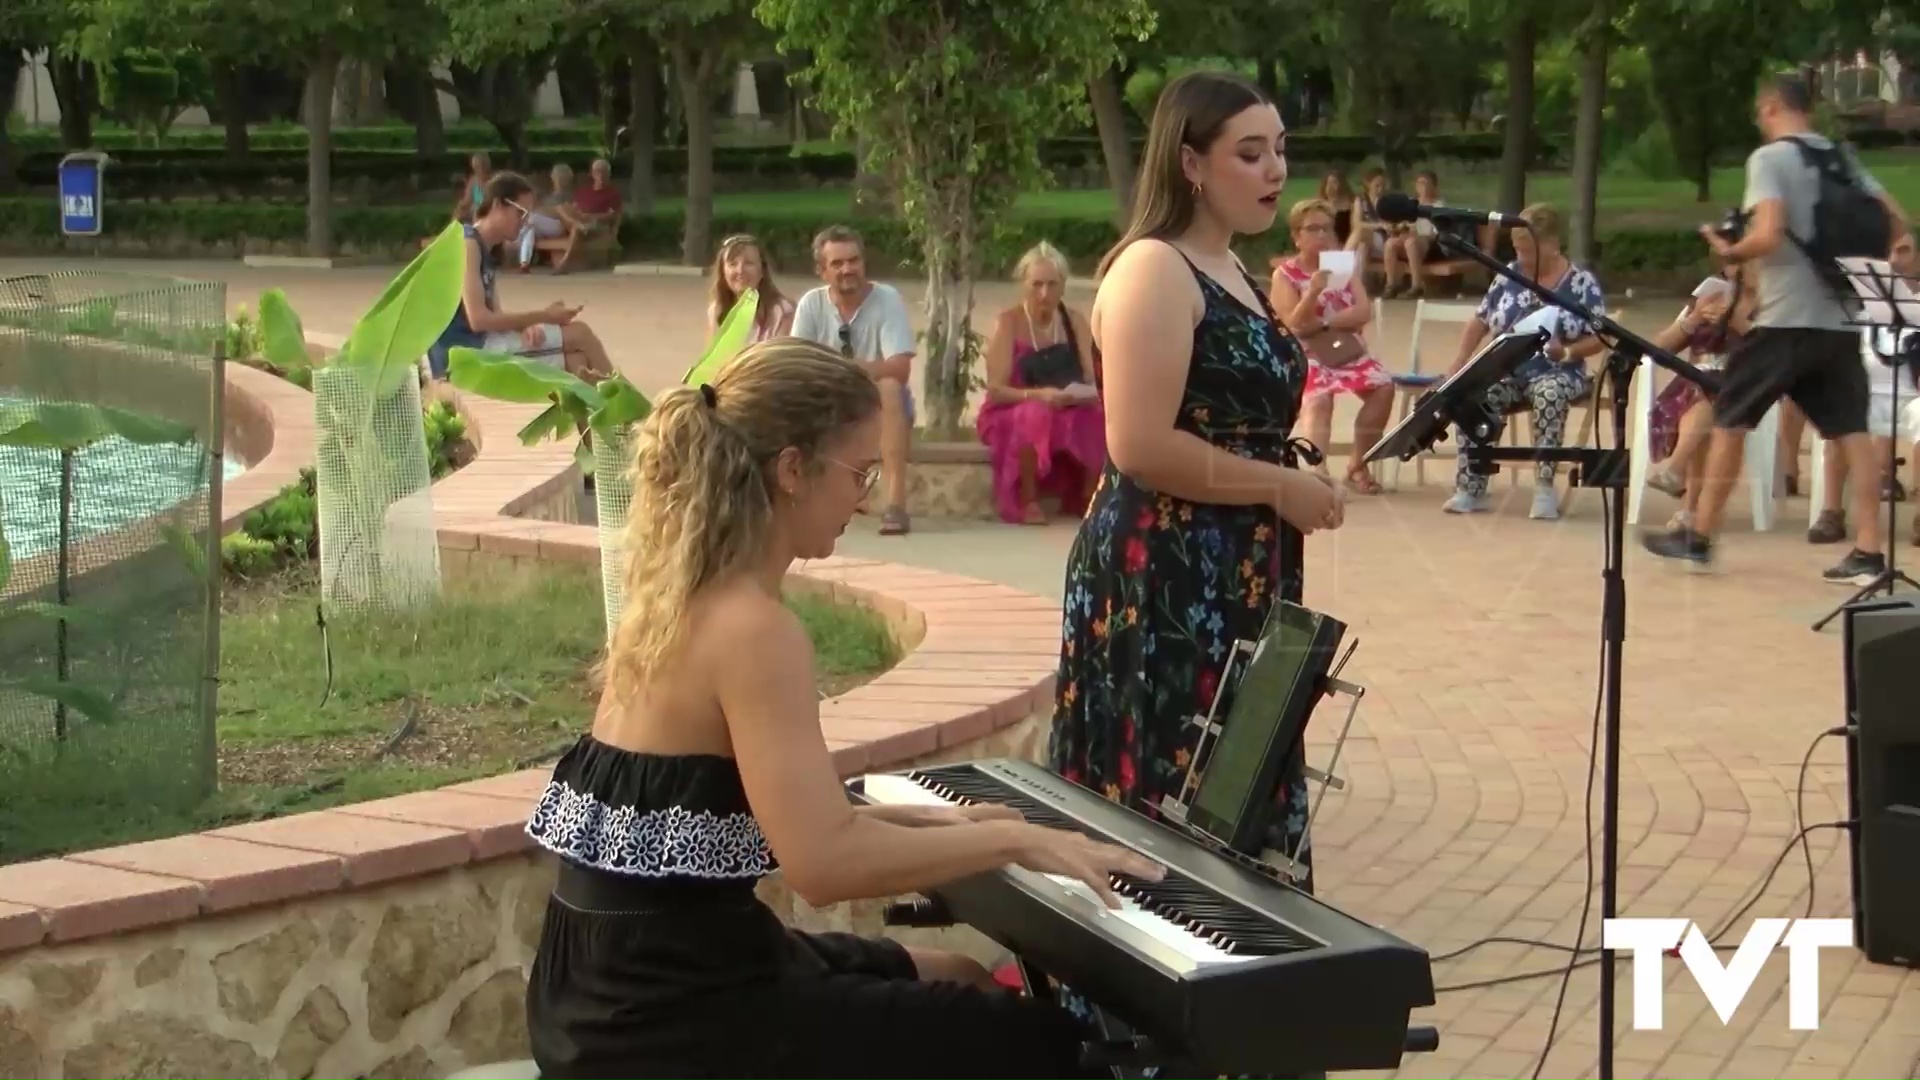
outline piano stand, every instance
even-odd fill
[[[1141,1070],[1163,1064],[1163,1059],[1150,1039],[1144,1036],[1133,1036],[1128,1038],[1096,1040],[1082,1044],[1081,1066],[1088,1070]]]
[[[1433,1026],[1408,1026],[1404,1047],[1404,1053],[1428,1053],[1437,1051],[1440,1044],[1439,1030]]]

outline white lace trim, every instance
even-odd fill
[[[678,806],[641,812],[632,807],[612,807],[557,780],[550,782],[527,824],[526,833],[544,848],[577,864],[604,871],[646,877],[683,876],[713,879],[750,879],[768,875],[778,867],[753,815],[741,811],[720,815],[707,811],[691,811]]]

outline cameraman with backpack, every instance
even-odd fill
[[[1723,263],[1750,263],[1757,276],[1757,305],[1752,330],[1726,362],[1724,384],[1714,401],[1714,429],[1696,519],[1691,525],[1644,537],[1643,546],[1654,555],[1708,564],[1726,503],[1741,470],[1744,439],[1783,395],[1794,400],[1822,436],[1837,442],[1854,476],[1877,477],[1879,469],[1867,429],[1868,381],[1859,357],[1859,329],[1849,324],[1849,287],[1832,260],[1848,255],[1886,259],[1896,230],[1906,229],[1904,212],[1850,152],[1811,130],[1811,95],[1804,79],[1791,74],[1771,77],[1756,96],[1756,124],[1767,142],[1749,156],[1743,206],[1749,221],[1737,241],[1708,225],[1700,233]],[[1857,533],[1853,551],[1822,576],[1833,583],[1867,585],[1884,567],[1877,484],[1855,483],[1851,493]]]

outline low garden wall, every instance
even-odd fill
[[[438,1076],[488,1061],[526,1057],[523,990],[555,864],[527,839],[523,824],[549,773],[537,768],[431,791],[167,839],[0,868],[0,1076]],[[788,586],[868,605],[883,616],[905,656],[892,670],[822,705],[822,727],[842,776],[938,761],[1041,754],[1050,709],[1058,643],[1058,604],[997,585],[893,564],[836,558],[800,565]],[[525,447],[509,436],[530,414],[526,407],[471,400],[464,405],[479,452],[472,462],[434,487],[446,572],[512,573],[544,561],[598,561],[593,527],[514,516],[570,482],[571,453],[559,446]],[[796,926],[880,932],[880,901],[813,909],[794,898],[775,875],[761,894]],[[969,930],[887,930],[909,940],[937,941],[992,960],[996,950]]]

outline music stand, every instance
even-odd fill
[[[1920,592],[1920,584],[1896,568],[1897,509],[1892,494],[1900,465],[1901,407],[1900,383],[1903,365],[1910,377],[1913,369],[1903,346],[1920,327],[1920,300],[1910,288],[1915,279],[1897,274],[1886,259],[1842,258],[1834,260],[1860,300],[1860,312],[1851,322],[1874,335],[1868,339],[1876,356],[1894,369],[1885,502],[1888,526],[1884,569],[1871,581],[1811,626],[1817,633],[1849,607],[1883,592],[1892,597],[1897,582]],[[1895,346],[1890,355],[1882,351],[1876,338],[1881,331],[1891,331]]]
[[[1558,294],[1512,270],[1471,243],[1442,232],[1435,238],[1444,253],[1467,258],[1499,277],[1514,282],[1550,306],[1570,314],[1586,324],[1609,349],[1601,376],[1611,388],[1612,448],[1526,448],[1483,445],[1462,448],[1471,468],[1492,470],[1502,462],[1571,464],[1574,484],[1615,492],[1605,503],[1607,539],[1603,569],[1602,664],[1604,707],[1604,766],[1601,876],[1602,922],[1617,915],[1618,816],[1622,670],[1626,597],[1622,562],[1626,531],[1624,495],[1628,480],[1627,408],[1631,379],[1643,358],[1697,385],[1711,396],[1719,389],[1719,378],[1696,368],[1623,327],[1603,312],[1592,312],[1568,296]],[[1487,410],[1479,402],[1463,400],[1466,370],[1477,365],[1471,362],[1424,399],[1428,408],[1417,409],[1366,455],[1369,464],[1405,453],[1411,445],[1423,450],[1445,434],[1445,420],[1464,421],[1463,427],[1485,425]],[[1615,989],[1614,950],[1603,947],[1600,969],[1599,1080],[1613,1080]],[[1475,358],[1494,370],[1492,346],[1502,346],[1505,334]]]

